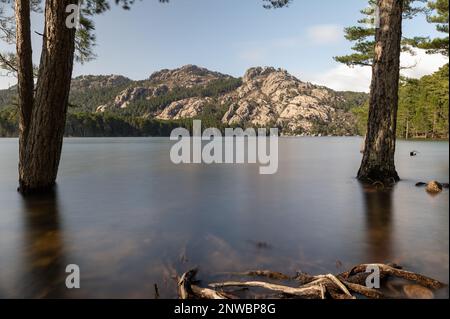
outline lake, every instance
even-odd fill
[[[351,137],[283,138],[279,141],[279,169],[276,175],[259,175],[259,165],[176,165],[171,163],[169,154],[172,143],[166,138],[125,138],[65,139],[57,190],[52,196],[25,199],[16,192],[18,139],[0,139],[0,298],[154,298],[156,283],[162,298],[176,298],[176,286],[173,277],[195,266],[200,268],[199,278],[210,281],[227,272],[240,272],[257,269],[267,269],[292,274],[299,270],[313,274],[338,273],[360,263],[395,262],[406,268],[449,283],[449,191],[433,197],[415,186],[416,182],[434,180],[449,182],[449,142],[399,141],[397,151],[397,168],[402,181],[391,190],[380,191],[364,188],[355,178],[361,159],[361,138]],[[67,264],[77,264],[81,271],[81,290],[68,290],[65,286]],[[413,149],[420,152],[416,158],[408,155]]]

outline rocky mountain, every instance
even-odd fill
[[[215,103],[219,109],[225,106],[225,112],[221,120],[224,125],[234,125],[265,127],[277,125],[286,134],[326,134],[327,128],[333,126],[333,134],[354,134],[355,119],[345,106],[348,102],[363,103],[366,97],[364,94],[345,94],[323,87],[304,82],[291,75],[287,71],[270,67],[256,67],[248,70],[242,78],[242,83],[235,89],[215,97],[205,96],[192,96],[178,99],[145,114],[145,116],[163,120],[175,120],[200,117],[204,109]],[[133,102],[145,100],[149,101],[155,98],[169,94],[176,88],[190,89],[207,86],[219,80],[231,79],[232,77],[195,66],[190,65],[174,70],[163,70],[155,73],[137,86],[131,86],[122,91],[111,101],[96,108],[96,112],[104,112],[116,109],[127,109]]]
[[[150,100],[154,98],[163,96],[169,93],[175,89],[183,88],[184,89],[191,89],[197,87],[204,87],[212,82],[224,79],[231,79],[231,77],[226,75],[193,65],[187,65],[180,68],[172,70],[165,69],[154,73],[146,80],[128,87],[122,91],[111,101],[96,108],[96,112],[104,112],[113,109],[123,109],[128,107],[131,103],[142,100]],[[180,101],[176,105],[184,104],[193,109],[182,113],[183,114],[191,114],[193,118],[198,115],[194,109],[197,105],[190,105],[195,102],[191,99],[184,101]],[[169,110],[164,114],[162,114],[156,118],[168,120],[181,117]],[[170,109],[173,110],[176,106],[171,105]]]
[[[341,128],[344,134],[351,134],[355,123],[353,116],[344,111],[341,104],[346,101],[343,95],[330,89],[302,82],[284,70],[267,67],[250,68],[243,77],[243,84],[236,90],[224,96],[223,100],[231,102],[230,106],[223,118],[223,122],[229,125],[241,125],[250,123],[251,125],[264,127],[276,124],[277,126],[282,128],[284,133],[305,134],[315,133],[319,126],[329,126],[333,123]]]
[[[175,101],[149,115],[161,120],[177,120],[185,118],[194,118],[201,115],[204,107],[217,103],[219,107],[226,106],[226,112],[221,120],[224,125],[235,125],[266,127],[275,125],[281,128],[285,134],[307,134],[316,133],[331,125],[339,129],[340,134],[353,134],[355,126],[355,118],[342,107],[347,101],[347,97],[340,93],[327,88],[303,82],[291,75],[286,71],[268,67],[249,68],[242,79],[242,84],[234,90],[221,95],[215,99],[210,97],[189,97]],[[216,72],[190,65],[174,70],[165,70],[155,73],[144,83],[148,86],[129,87],[119,94],[111,103],[99,106],[96,111],[104,112],[112,108],[127,108],[131,103],[140,99],[148,100],[168,93],[175,88],[191,88],[200,86],[204,87],[217,80],[231,77]]]
[[[204,86],[213,81],[220,79],[227,78],[231,78],[230,76],[226,75],[193,65],[187,65],[180,68],[172,70],[165,69],[154,73],[149,77],[148,82],[154,85],[162,84],[170,88],[178,87],[191,88],[197,86]]]
[[[75,78],[72,80],[71,87],[72,92],[76,91],[87,90],[92,90],[106,88],[110,88],[130,84],[134,81],[126,77],[118,75],[102,75],[98,76],[90,75],[84,75]]]
[[[249,69],[242,78],[237,78],[192,65],[188,65],[174,70],[162,70],[154,73],[147,79],[140,81],[134,81],[120,75],[98,76],[81,76],[73,79],[71,88],[70,109],[71,114],[86,113],[101,115],[112,115],[125,118],[148,119],[165,122],[185,120],[195,118],[208,119],[208,123],[223,127],[238,125],[244,127],[279,127],[284,135],[315,135],[319,134],[346,135],[356,134],[356,120],[350,109],[364,104],[367,100],[367,93],[337,92],[328,88],[301,81],[284,70],[267,67],[257,67]],[[11,94],[11,90],[0,91],[0,101],[2,105]]]

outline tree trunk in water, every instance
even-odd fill
[[[16,24],[17,25],[16,36],[17,65],[18,83],[18,103],[20,112],[19,119],[19,128],[20,132],[19,141],[19,171],[23,170],[22,166],[25,161],[26,145],[31,118],[33,105],[34,91],[33,65],[32,60],[31,26],[30,19],[30,0],[16,0],[15,4]]]
[[[20,183],[20,192],[27,193],[44,192],[52,189],[55,184],[61,153],[69,95],[72,74],[75,42],[75,29],[66,27],[66,7],[70,4],[77,4],[77,0],[47,0],[45,7],[45,23],[43,39],[43,44],[36,91],[25,145],[24,154],[20,159],[19,169]]]
[[[402,23],[403,0],[377,0],[380,11],[380,28],[377,29],[376,38],[375,56],[373,65],[368,124],[364,155],[358,175],[359,179],[366,182],[383,181],[399,181],[399,177],[396,171],[394,161],[396,142],[396,128],[398,104],[398,100]]]

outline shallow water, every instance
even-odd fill
[[[162,297],[176,297],[173,275],[200,265],[200,279],[211,280],[221,273],[257,269],[269,269],[292,274],[299,270],[314,274],[328,272],[337,273],[359,263],[393,262],[448,283],[449,261],[449,194],[447,190],[437,196],[429,196],[423,188],[415,188],[415,182],[434,180],[449,182],[449,142],[398,142],[397,167],[402,180],[393,190],[381,192],[365,189],[354,178],[361,159],[359,138],[286,138],[279,141],[279,172],[274,175],[259,175],[257,165],[175,165],[170,162],[169,154],[171,142],[163,138],[129,138],[101,139],[65,139],[57,191],[53,196],[23,199],[17,192],[17,139],[0,139],[0,297],[93,298],[153,298],[156,283]],[[81,271],[81,290],[68,290],[65,286],[67,264],[78,264]],[[420,151],[419,157],[409,158],[410,150]]]

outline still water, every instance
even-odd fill
[[[156,283],[162,298],[176,297],[176,286],[172,277],[198,265],[200,279],[212,280],[222,273],[266,269],[293,274],[299,270],[314,274],[343,271],[357,263],[396,262],[405,267],[448,283],[449,261],[449,190],[437,196],[429,196],[423,188],[415,188],[415,182],[434,180],[449,182],[449,142],[398,142],[397,168],[403,180],[391,191],[379,192],[363,188],[354,177],[361,159],[359,138],[288,138],[279,140],[279,172],[274,175],[259,175],[258,165],[173,165],[169,156],[171,144],[167,138],[122,138],[118,139],[65,139],[57,191],[53,196],[24,199],[16,192],[18,139],[0,139],[0,298],[154,298]],[[81,290],[68,290],[65,285],[67,264],[78,264],[81,271]],[[408,155],[413,149],[420,152],[416,158]]]

